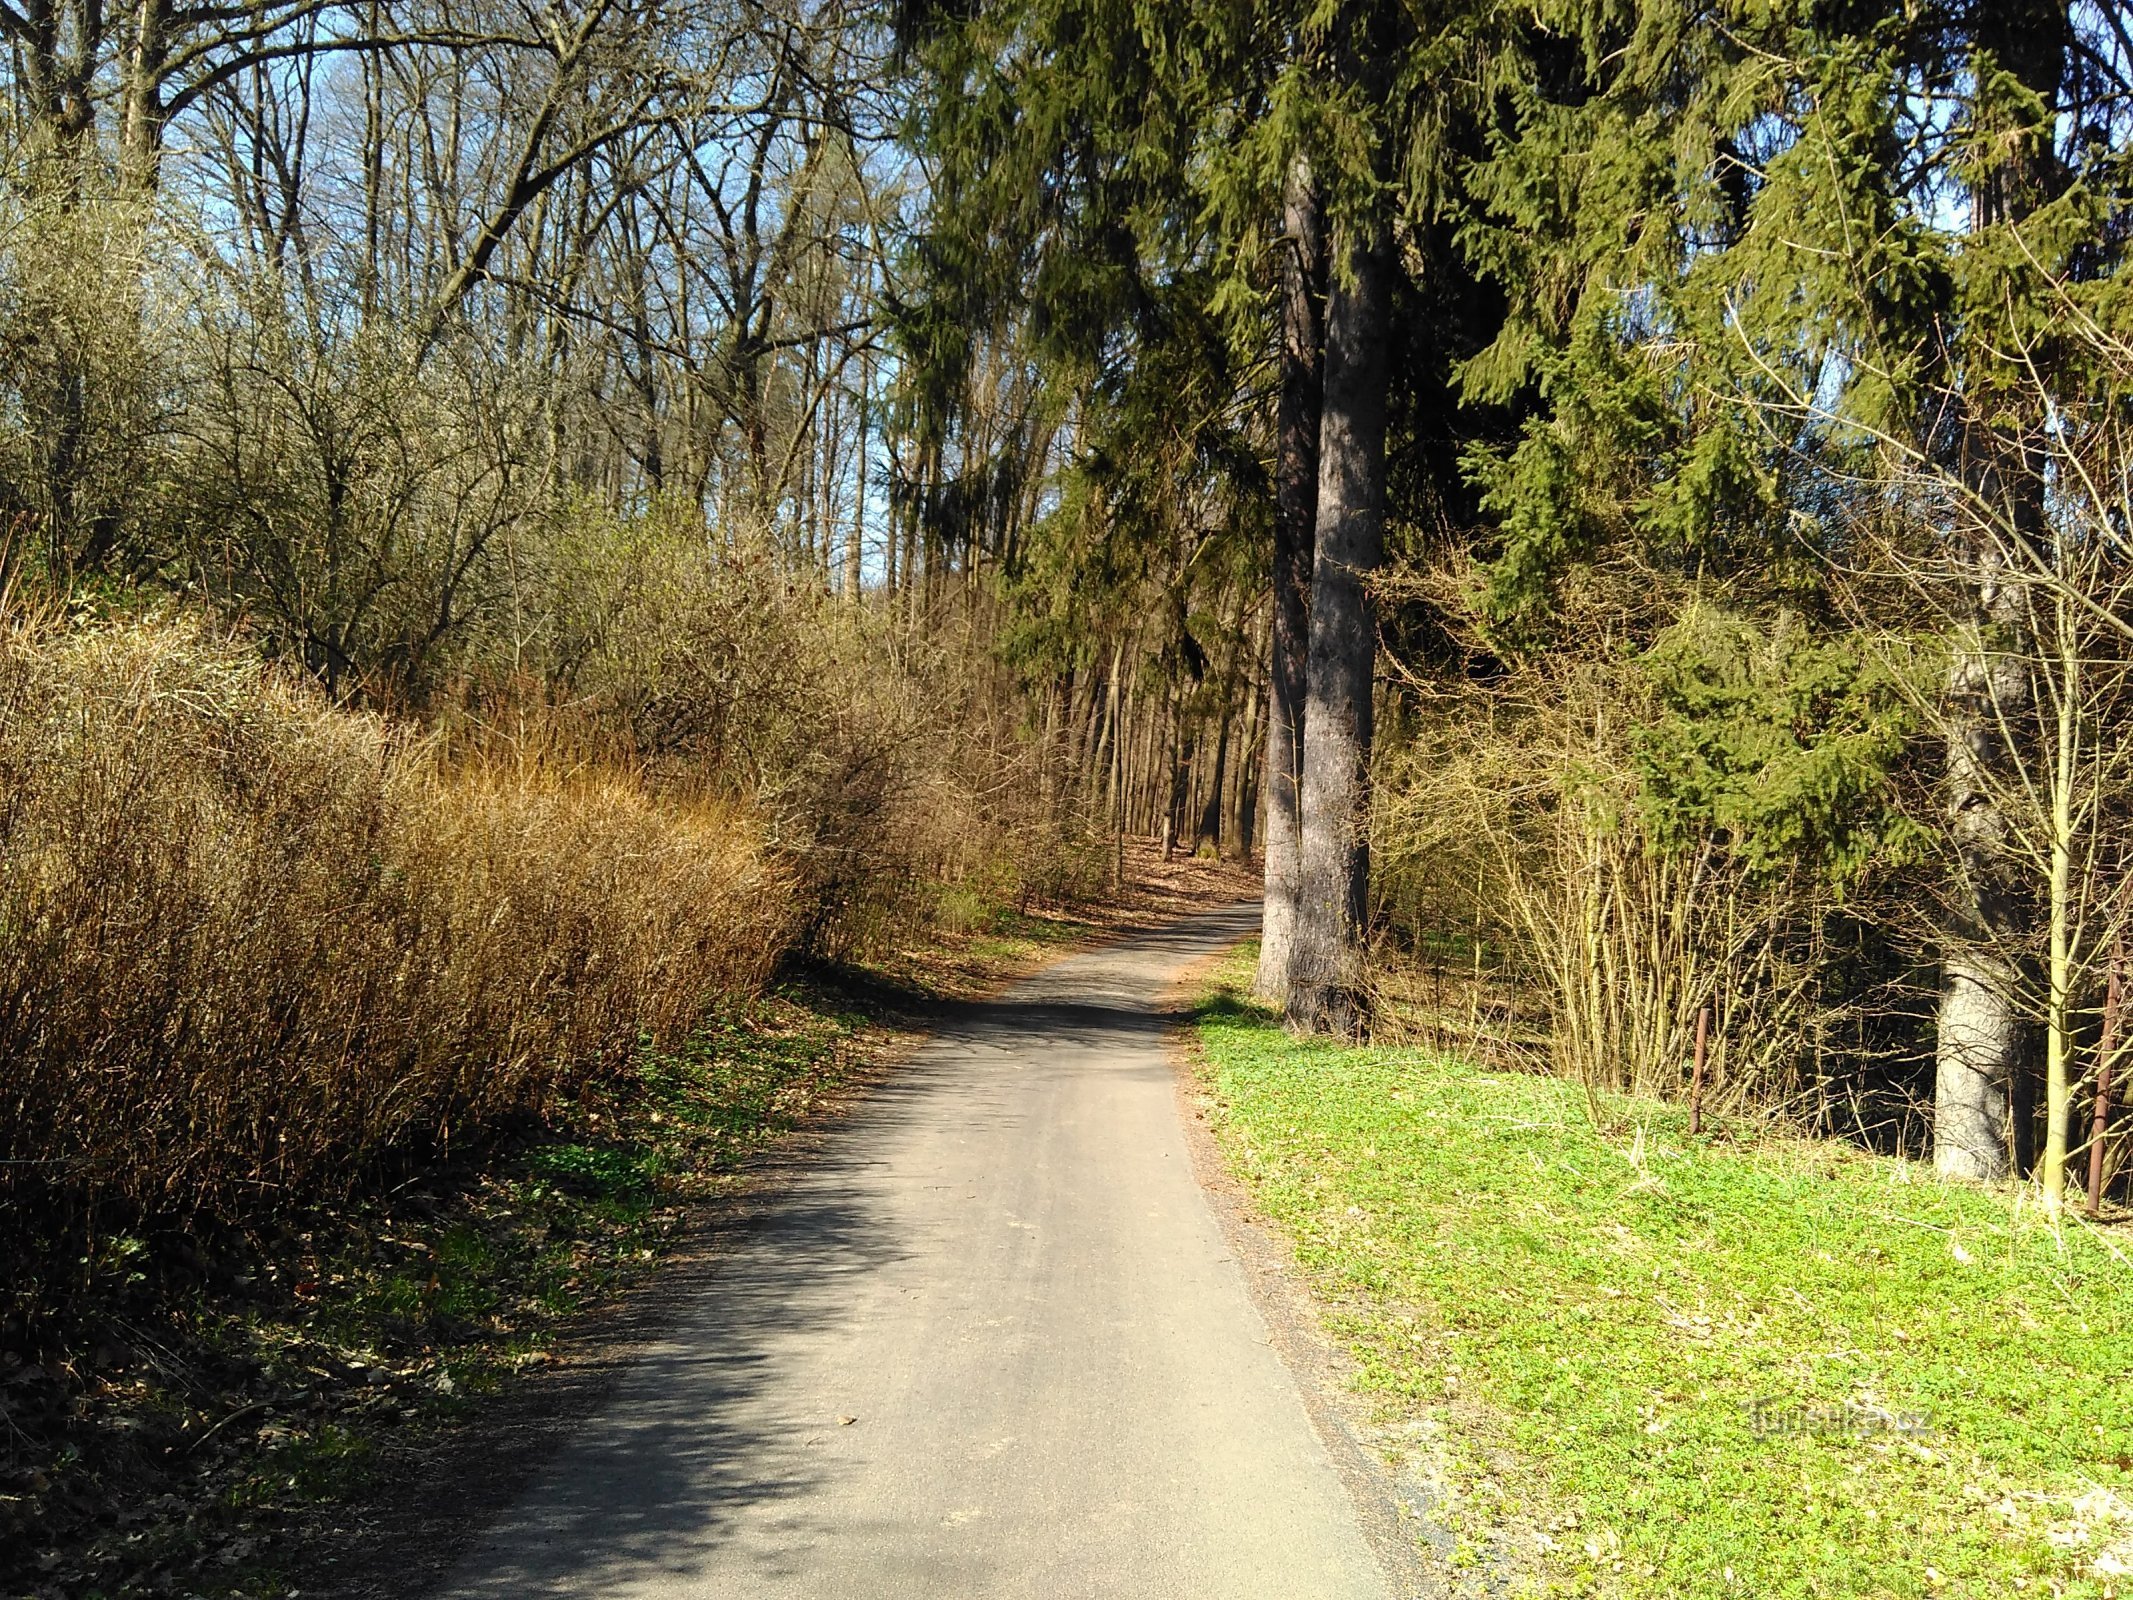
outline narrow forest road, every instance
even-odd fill
[[[470,1551],[445,1589],[453,1597],[969,1597],[1337,1600],[1392,1592],[1192,1169],[1163,1029],[1162,1000],[1182,969],[1257,927],[1254,906],[1211,913],[1058,962],[993,1002],[967,1007],[850,1117],[826,1150],[748,1233],[686,1313],[623,1379],[604,1408]]]

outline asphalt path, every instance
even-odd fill
[[[1161,1597],[1165,1600],[1383,1600],[1391,1594],[1351,1498],[1191,1165],[1163,1005],[1182,970],[1257,928],[1256,906],[1206,914],[1062,960],[993,1001],[964,1008],[860,1107],[732,1248],[715,1274],[518,1501],[473,1544],[444,1590],[453,1597],[808,1597]]]

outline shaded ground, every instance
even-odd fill
[[[470,1162],[421,1170],[391,1194],[298,1221],[273,1239],[202,1241],[181,1277],[148,1282],[117,1260],[83,1288],[75,1334],[58,1350],[0,1353],[0,1595],[407,1593],[408,1567],[509,1496],[517,1472],[591,1409],[642,1338],[665,1324],[754,1202],[793,1180],[839,1115],[936,1021],[943,998],[981,995],[1062,947],[1257,889],[1251,874],[1225,863],[1163,862],[1134,842],[1118,903],[1093,914],[1034,914],[899,949],[869,968],[799,971],[751,1015],[722,1018],[634,1082]]]

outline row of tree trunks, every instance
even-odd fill
[[[1051,790],[1061,811],[1078,803],[1087,825],[1162,841],[1173,850],[1248,855],[1255,830],[1258,795],[1257,759],[1263,730],[1252,664],[1264,648],[1261,628],[1245,604],[1234,623],[1222,675],[1207,686],[1214,698],[1148,670],[1137,638],[1120,636],[1092,671],[1069,675],[1054,685],[1047,715],[1046,749],[1052,752]]]

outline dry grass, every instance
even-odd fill
[[[206,1219],[232,1224],[344,1191],[394,1153],[432,1151],[543,1107],[590,1076],[692,1023],[715,996],[758,986],[790,937],[792,896],[742,812],[655,799],[623,777],[554,779],[489,764],[444,766],[434,745],[342,709],[184,623],[149,622],[96,628],[17,623],[0,642],[0,1195],[28,1224],[12,1240],[19,1260],[76,1261],[117,1229],[176,1230]]]
[[[429,708],[418,724],[350,710],[241,640],[173,615],[108,623],[0,613],[0,1197],[16,1221],[0,1251],[0,1309],[62,1306],[93,1277],[217,1254],[183,1241],[205,1228],[259,1229],[535,1119],[761,984],[788,951],[862,960],[936,933],[990,931],[1003,915],[1082,903],[1106,891],[1111,851],[1073,827],[1015,726],[1013,697],[970,639],[899,640],[882,618],[774,583],[745,561],[652,581],[576,675],[539,667]]]
[[[520,682],[483,685],[460,711],[428,708],[458,743],[482,748],[500,725],[522,750],[529,713],[535,731],[563,715],[570,747],[606,749],[641,767],[663,792],[728,794],[746,806],[793,886],[797,944],[819,957],[867,960],[933,928],[972,932],[1003,907],[1024,911],[1082,901],[1104,892],[1106,863],[1047,774],[1043,749],[1028,728],[1029,706],[995,650],[1002,622],[989,598],[954,594],[917,619],[894,597],[874,593],[861,604],[795,580],[762,530],[729,529],[724,549],[708,548],[701,523],[657,514],[636,524],[589,528],[587,565],[560,568],[526,599],[528,612],[551,620],[516,661]],[[587,595],[609,597],[586,618]]]

